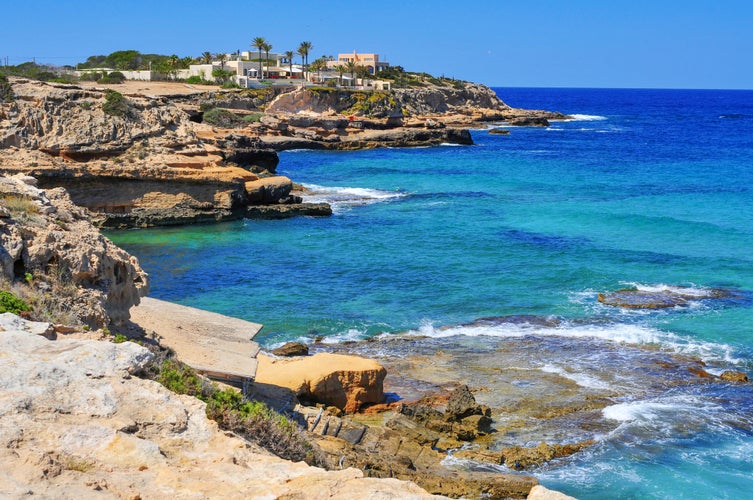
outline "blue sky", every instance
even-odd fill
[[[389,62],[411,70],[464,79],[495,86],[564,87],[753,88],[753,1],[749,0],[478,0],[471,2],[433,0],[325,1],[273,0],[163,1],[3,0],[3,25],[0,31],[0,60],[15,64],[35,58],[39,63],[74,64],[91,55],[129,49],[145,52],[197,56],[203,52],[247,50],[253,37],[264,36],[273,46],[273,51],[295,50],[301,41],[311,41],[314,47],[309,59],[353,50],[378,53]]]

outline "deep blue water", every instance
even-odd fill
[[[589,336],[616,343],[650,345],[703,358],[712,370],[732,369],[753,372],[753,323],[750,297],[753,281],[753,91],[560,89],[514,89],[495,89],[506,103],[518,107],[555,110],[575,115],[577,119],[542,128],[512,128],[509,137],[473,130],[475,145],[345,152],[282,152],[279,172],[312,187],[314,197],[335,202],[333,218],[235,222],[217,225],[111,233],[116,242],[139,257],[153,281],[152,296],[264,323],[265,327],[257,339],[269,346],[288,340],[324,336],[333,341],[414,330],[433,335],[434,327],[471,321],[480,317],[518,314],[553,315],[570,320],[609,319],[609,327],[547,332],[587,343]],[[649,400],[622,401],[603,411],[620,426],[591,450],[559,466],[537,471],[542,483],[582,498],[742,498],[753,492],[753,406],[750,389],[724,385],[711,391],[656,394]],[[628,286],[659,289],[663,287],[726,288],[740,292],[742,298],[732,301],[696,301],[685,307],[647,313],[618,310],[597,303],[595,294]],[[478,330],[458,333],[500,340],[506,331]],[[685,429],[688,419],[697,421],[692,430]]]

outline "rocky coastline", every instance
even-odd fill
[[[171,92],[170,85],[157,96],[138,86],[85,87],[32,81],[13,77],[8,79],[9,94],[0,106],[0,173],[32,175],[42,188],[64,187],[74,202],[90,210],[98,227],[123,228],[198,223],[250,218],[277,218],[332,215],[329,205],[303,203],[300,188],[291,179],[276,174],[280,151],[295,149],[352,150],[379,147],[417,147],[443,144],[473,144],[468,128],[503,122],[546,127],[548,120],[565,119],[566,115],[542,111],[519,110],[506,105],[487,87],[466,82],[457,88],[436,86],[371,93],[341,89],[319,88],[255,89],[214,92]]]
[[[207,403],[188,395],[175,394],[153,380],[136,377],[155,356],[159,335],[131,323],[129,310],[149,291],[149,278],[135,259],[100,234],[96,227],[127,228],[254,218],[330,215],[329,205],[302,203],[300,187],[276,172],[278,151],[295,148],[346,150],[388,146],[403,147],[472,142],[467,127],[489,122],[529,119],[542,125],[563,115],[510,109],[483,86],[468,85],[463,88],[398,92],[363,103],[363,97],[307,88],[271,96],[243,95],[151,96],[11,79],[12,98],[0,106],[0,235],[3,290],[30,303],[32,307],[0,317],[0,348],[13,376],[3,377],[0,415],[0,494],[13,498],[29,494],[51,497],[94,494],[109,498],[196,497],[375,498],[566,498],[537,485],[535,477],[519,473],[477,472],[447,467],[444,461],[463,443],[483,443],[490,432],[490,409],[478,404],[468,387],[422,401],[386,404],[383,384],[387,372],[378,362],[342,353],[319,353],[290,363],[307,364],[301,371],[274,357],[263,357],[251,395],[298,419],[329,470],[285,461],[206,418]],[[227,98],[226,111],[265,111],[259,119],[239,128],[205,124],[206,102]],[[548,447],[538,453],[552,458],[578,451]],[[500,460],[521,461],[509,449]],[[121,106],[115,114],[108,110],[115,100]]]

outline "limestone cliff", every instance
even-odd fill
[[[60,188],[44,191],[35,187],[36,181],[32,178],[19,175],[13,177],[0,177],[0,256],[1,280],[8,286],[21,282],[40,315],[55,315],[59,317],[45,319],[87,324],[92,327],[104,327],[112,322],[120,323],[128,319],[130,307],[139,303],[139,298],[148,292],[148,278],[135,259],[99,233],[89,221],[87,211],[73,204],[65,191]]]
[[[206,419],[204,403],[192,397],[175,395],[155,382],[130,375],[151,358],[148,350],[130,342],[120,344],[81,340],[52,341],[23,331],[0,331],[0,345],[5,373],[0,379],[0,497],[11,498],[34,495],[43,498],[339,498],[435,498],[414,484],[393,479],[364,478],[361,471],[351,468],[330,472],[301,463],[291,463],[275,457],[229,433],[220,432],[215,423]]]
[[[245,188],[246,183],[273,175],[277,162],[277,154],[256,140],[190,121],[189,115],[168,99],[138,94],[122,95],[113,90],[85,89],[70,85],[51,84],[11,78],[12,100],[0,104],[0,172],[29,174],[37,178],[41,187],[65,187],[75,203],[86,207],[99,216],[97,220],[102,226],[123,227],[174,224],[242,218],[248,205],[260,204],[250,198]],[[282,200],[267,193],[264,205],[290,204],[298,200],[290,198]],[[289,191],[293,184],[288,180]]]

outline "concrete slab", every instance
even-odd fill
[[[242,383],[247,383],[253,380],[256,374],[257,365],[256,356],[260,349],[260,345],[252,340],[261,329],[263,325],[194,308],[146,297],[141,299],[141,304],[131,309],[131,321],[140,326],[148,333],[156,332],[160,339],[160,343],[174,350],[178,359],[197,370],[213,378]]]

